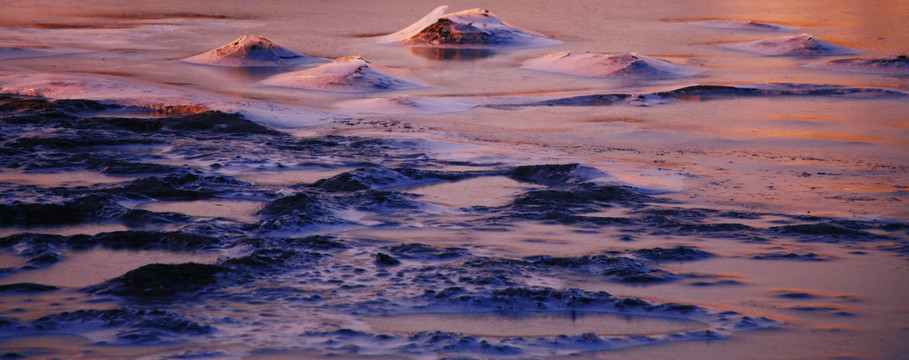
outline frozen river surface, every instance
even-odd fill
[[[31,1],[5,4],[0,23],[0,355],[33,358],[555,358],[581,355],[586,358],[671,359],[896,359],[909,352],[909,195],[909,34],[905,30],[909,4],[899,1],[636,2],[606,1],[538,2],[492,0],[485,2],[361,1],[240,3],[204,2]]]

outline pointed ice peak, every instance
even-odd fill
[[[278,66],[309,62],[315,59],[307,57],[283,47],[260,35],[243,35],[237,39],[216,49],[184,59],[183,61],[205,65],[251,67]]]

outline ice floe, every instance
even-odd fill
[[[488,10],[478,8],[445,14],[448,6],[440,6],[415,23],[397,32],[379,38],[380,43],[400,43],[410,45],[443,46],[465,46],[469,47],[484,46],[514,46],[518,47],[531,46],[546,46],[559,42],[546,37],[545,35],[515,27],[503,21],[496,15]]]
[[[672,63],[668,61],[645,56],[632,52],[613,54],[595,52],[575,53],[565,51],[552,53],[539,58],[533,59],[524,63],[523,67],[538,70],[594,77],[652,78],[675,78],[693,75],[702,70]]]
[[[283,47],[260,35],[243,35],[234,41],[210,51],[183,59],[183,61],[198,64],[220,66],[258,67],[269,66],[280,66],[319,61],[317,59],[308,57]]]
[[[336,59],[330,63],[313,68],[274,76],[262,81],[267,85],[316,90],[351,92],[363,92],[408,89],[425,86],[422,82],[411,75],[404,72],[374,64],[359,56],[349,56]]]
[[[769,56],[827,56],[851,54],[859,52],[859,50],[838,45],[817,39],[811,35],[806,33],[794,36],[787,36],[778,38],[748,42],[724,45],[726,48]]]

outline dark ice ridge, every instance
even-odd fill
[[[751,258],[759,260],[784,260],[807,261],[825,261],[830,259],[824,256],[813,253],[803,253],[803,254],[791,252],[772,252],[770,253],[763,253],[755,255]]]
[[[838,85],[796,84],[760,84],[735,86],[717,85],[696,85],[679,88],[674,90],[643,94],[627,94],[623,93],[587,95],[542,101],[526,104],[496,105],[491,107],[504,106],[601,106],[621,104],[642,105],[651,105],[665,103],[674,100],[694,100],[699,101],[729,99],[740,97],[789,97],[793,96],[834,97],[867,99],[906,98],[909,94],[900,91],[880,88],[862,88]]]
[[[873,73],[895,75],[909,75],[909,56],[905,55],[877,58],[852,58],[832,60],[817,66],[829,69],[841,71],[848,71]]]

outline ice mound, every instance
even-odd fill
[[[337,59],[330,63],[313,68],[274,76],[262,81],[268,85],[317,90],[349,92],[361,92],[395,90],[415,88],[425,86],[421,81],[405,73],[381,66],[375,65],[360,56],[350,56]]]
[[[634,53],[610,54],[595,52],[576,54],[566,51],[548,54],[540,58],[529,60],[522,67],[538,70],[584,76],[599,77],[648,78],[675,78],[689,76],[701,71],[697,69],[675,64],[664,60],[648,57]]]
[[[802,34],[795,36],[790,36],[772,39],[725,45],[725,47],[732,49],[770,56],[825,56],[840,55],[856,53],[858,50],[833,44],[825,41],[819,40],[808,34]]]
[[[260,35],[244,35],[232,42],[210,51],[187,58],[182,61],[198,64],[233,67],[258,67],[279,66],[310,62],[316,60],[285,48]]]
[[[898,75],[909,75],[909,57],[905,55],[877,58],[853,58],[833,60],[817,66],[831,70],[844,71],[861,72]]]
[[[517,28],[503,21],[490,11],[477,8],[453,13],[444,14],[448,6],[440,6],[418,21],[406,28],[395,33],[380,37],[378,42],[387,43],[400,43],[410,45],[441,46],[453,47],[502,46],[543,46],[553,44],[557,42],[538,33]]]
[[[778,31],[792,29],[792,27],[778,24],[757,21],[749,20],[710,20],[704,21],[693,22],[692,24],[700,26],[718,29],[729,30],[756,31]]]

